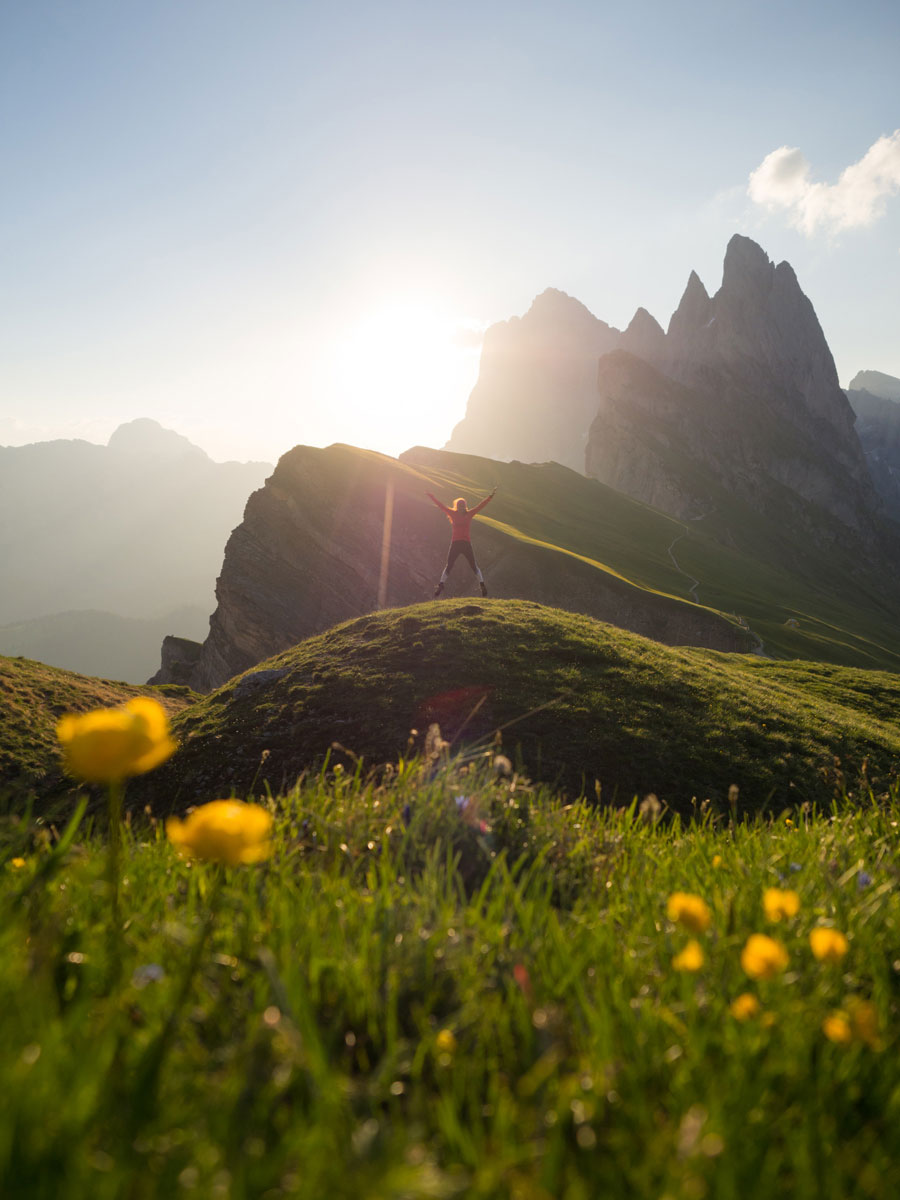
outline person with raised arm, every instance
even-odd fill
[[[448,508],[431,493],[426,493],[433,503],[443,511],[452,525],[452,537],[445,567],[433,594],[435,598],[440,596],[450,572],[457,558],[461,556],[466,559],[479,582],[482,596],[487,596],[487,590],[483,575],[477,564],[472,547],[470,533],[473,517],[490,502],[497,490],[495,486],[492,492],[475,507],[468,510],[466,499],[460,497],[455,500],[452,508]]]

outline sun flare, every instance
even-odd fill
[[[381,298],[350,322],[332,348],[332,385],[339,401],[360,414],[360,427],[350,439],[394,455],[419,441],[438,445],[449,436],[451,424],[464,413],[465,402],[476,378],[478,357],[474,324],[431,297],[396,296]]]

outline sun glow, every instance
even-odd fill
[[[477,376],[478,352],[476,327],[430,297],[397,296],[382,298],[349,324],[332,345],[330,389],[337,404],[354,414],[355,430],[346,440],[394,455],[417,443],[440,445],[448,438],[454,424],[464,416],[466,401]]]

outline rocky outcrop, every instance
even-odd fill
[[[161,666],[158,672],[146,682],[150,684],[167,683],[189,685],[198,664],[202,650],[202,643],[174,635],[166,635],[163,640],[161,654]]]
[[[333,446],[326,450],[298,447],[283,456],[271,477],[248,501],[244,518],[227,543],[209,635],[191,667],[175,639],[166,639],[163,666],[152,682],[180,682],[205,692],[309,636],[380,607],[407,605],[428,598],[443,566],[447,541],[447,521],[424,494],[438,488],[429,473],[468,472],[469,458],[421,448],[407,453],[401,461],[349,447]],[[477,554],[490,582],[491,595],[525,598],[594,616],[669,644],[691,644],[726,650],[750,650],[752,640],[736,623],[707,608],[645,589],[583,557],[529,536],[498,522],[479,521]],[[532,490],[520,472],[533,473],[535,490],[547,485],[542,471],[562,472],[556,465],[495,464],[497,474],[516,471],[515,488],[520,496]],[[572,502],[578,512],[602,486],[570,471],[566,480],[553,482],[562,497],[573,488]],[[450,577],[445,596],[472,594],[472,575],[461,565]]]

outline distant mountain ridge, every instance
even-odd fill
[[[105,446],[72,439],[0,449],[0,653],[44,653],[54,643],[63,652],[54,665],[78,664],[80,670],[111,674],[117,660],[108,650],[123,639],[115,618],[155,622],[183,609],[213,610],[214,586],[227,536],[240,520],[248,496],[270,473],[270,463],[216,463],[186,438],[145,418],[119,426]],[[123,652],[117,677],[139,681],[155,668],[156,654],[146,664],[146,672],[135,680],[133,654]],[[110,613],[108,645],[104,650],[101,613]],[[46,619],[77,613],[94,615],[45,625]],[[85,661],[85,644],[94,643],[99,653]]]
[[[846,395],[857,417],[856,430],[866,458],[871,476],[888,513],[895,521],[900,521],[900,379],[877,371],[860,371],[850,383]]]

